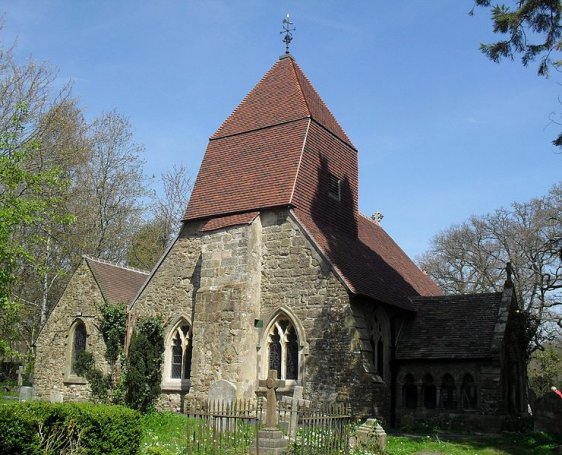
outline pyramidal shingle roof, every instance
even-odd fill
[[[103,296],[106,302],[113,304],[129,304],[134,298],[148,277],[149,273],[141,270],[124,267],[114,264],[110,262],[85,256],[84,258],[101,290]]]
[[[307,118],[312,118],[321,125],[343,141],[352,146],[351,142],[308,79],[291,56],[285,56],[280,59],[263,77],[219,128],[210,139],[215,139]]]
[[[260,210],[288,206],[318,247],[331,262],[351,292],[411,310],[416,309],[407,297],[418,295],[439,295],[441,291],[408,257],[381,227],[361,215],[358,209],[358,162],[356,149],[299,67],[292,58],[281,58],[264,76],[210,139],[183,221],[206,220],[207,230],[226,227],[237,221],[251,222]],[[341,198],[337,200],[329,196],[330,181],[334,176],[341,182]]]

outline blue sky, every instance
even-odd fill
[[[359,150],[361,212],[368,215],[378,210],[384,214],[383,226],[412,258],[427,249],[432,236],[454,224],[517,201],[521,202],[543,194],[562,177],[562,157],[550,143],[561,128],[549,122],[551,113],[560,115],[560,74],[555,72],[549,80],[536,76],[536,67],[523,68],[518,62],[493,64],[478,51],[479,43],[493,40],[488,10],[477,9],[471,18],[472,0],[411,0],[400,2],[373,0],[338,1],[332,0],[152,0],[38,0],[32,1],[0,0],[0,11],[4,13],[3,44],[17,40],[17,57],[47,61],[58,69],[58,85],[73,80],[73,93],[89,119],[113,108],[130,118],[137,142],[145,144],[145,173],[158,175],[173,164],[183,163],[196,175],[209,137],[284,51],[280,30],[283,17],[289,12],[296,28],[290,51]]]

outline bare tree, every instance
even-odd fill
[[[131,266],[149,270],[154,266],[169,244],[180,230],[182,217],[192,189],[191,177],[185,165],[181,164],[179,166],[173,165],[171,169],[161,174],[161,180],[163,192],[154,196],[151,208],[151,217],[136,231],[127,254],[127,262]]]
[[[459,226],[454,226],[433,238],[431,249],[418,259],[419,265],[448,293],[495,292],[502,290],[505,277],[506,262],[511,262],[522,309],[532,317],[536,324],[532,329],[533,349],[540,348],[543,342],[554,339],[562,334],[561,310],[562,306],[562,184],[557,184],[543,197],[524,203],[513,203],[510,209],[499,209],[492,213],[481,217],[474,217]]]
[[[160,220],[164,225],[164,233],[168,243],[170,242],[180,229],[184,212],[192,190],[192,178],[186,166],[181,163],[178,167],[174,164],[171,169],[165,172],[161,175],[161,179],[163,188],[163,194],[155,196],[154,205],[154,218]]]
[[[75,235],[81,239],[81,254],[87,254],[118,262],[124,262],[128,246],[135,229],[141,222],[141,216],[144,209],[143,199],[148,194],[144,183],[142,153],[144,148],[134,142],[130,125],[127,119],[113,110],[103,115],[93,122],[88,137],[90,145],[90,156],[87,164],[79,172],[76,179],[76,185],[79,190],[78,197],[74,200],[72,210],[76,215],[76,226]]]

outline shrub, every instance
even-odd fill
[[[125,403],[132,408],[145,412],[151,410],[160,394],[161,371],[162,357],[164,350],[163,330],[159,320],[148,318],[140,321],[134,331],[129,348],[125,377]]]
[[[0,455],[18,454],[27,455],[40,455],[67,453],[77,453],[91,455],[103,453],[108,454],[132,455],[138,452],[142,432],[139,413],[121,406],[99,405],[87,403],[72,403],[56,404],[41,402],[11,403],[0,408],[0,432],[3,440],[0,446]]]

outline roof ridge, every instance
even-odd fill
[[[309,103],[305,95],[304,90],[298,76],[296,66],[295,68],[296,62],[291,57],[290,61],[292,70],[301,94],[301,96],[306,106],[306,110],[308,111],[310,119],[311,117],[312,119],[312,111],[311,111]],[[301,68],[297,66],[297,68],[299,68],[300,69]]]
[[[146,275],[148,275],[151,273],[148,271],[128,266],[123,266],[104,259],[99,258],[95,258],[91,256],[84,254],[82,257],[85,259],[89,260],[103,264],[109,265],[114,267]]]
[[[328,125],[323,125],[320,118],[315,121],[343,142],[350,146],[355,150],[357,150],[341,125],[324,100],[314,86],[308,77],[295,60],[291,58],[291,62],[297,83],[302,94],[308,111],[313,120],[315,116],[313,114],[303,86],[301,83],[300,76],[304,80],[322,105],[323,109],[328,113],[332,120],[339,129],[343,137],[340,137],[340,135],[337,131],[333,131]]]
[[[441,295],[419,296],[410,296],[409,299],[412,300],[421,300],[438,299],[443,300],[457,298],[469,298],[477,296],[499,296],[503,294],[500,290],[496,292],[478,292],[462,294],[447,294]]]
[[[358,215],[359,215],[366,220],[370,222],[374,225],[379,227],[382,229],[381,225],[370,217],[364,214],[358,210],[357,211]]]
[[[299,176],[300,171],[304,152],[306,146],[311,123],[313,117],[309,117],[309,119],[304,138],[298,163],[294,181],[293,186],[289,200],[291,204],[293,203],[293,199],[295,190]]]

